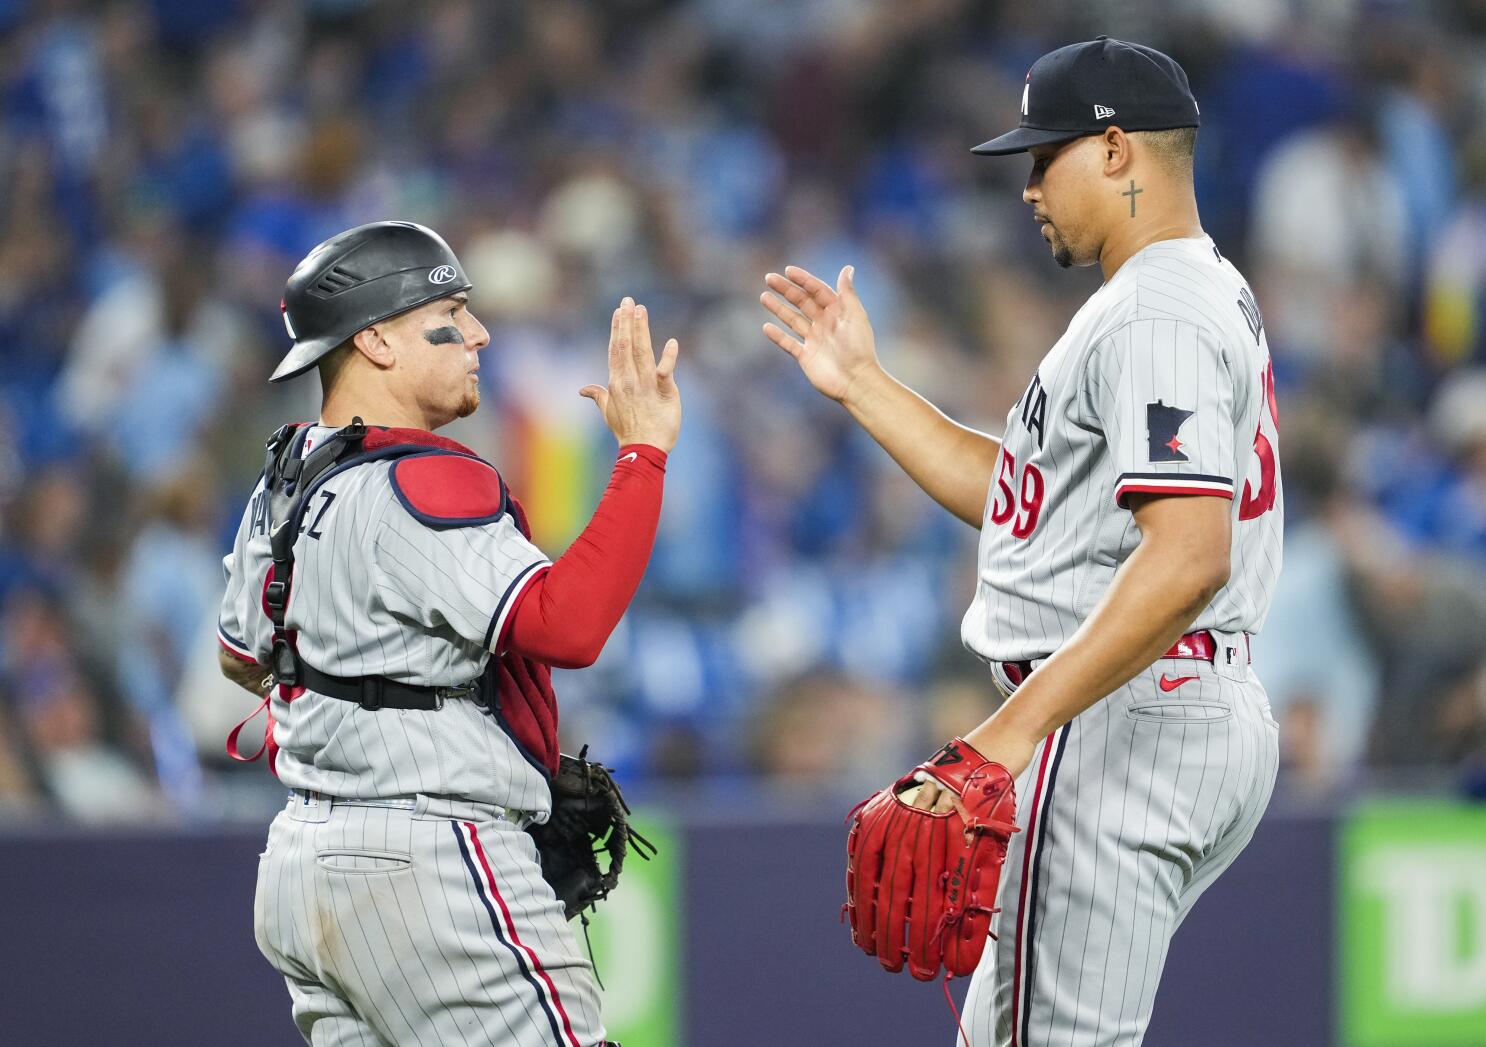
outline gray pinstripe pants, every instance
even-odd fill
[[[261,952],[285,978],[297,1027],[312,1047],[407,1045],[483,1047],[594,1047],[604,1041],[596,984],[549,886],[542,880],[533,839],[492,806],[422,797],[382,807],[294,795],[272,824],[260,864],[255,903],[255,935]]]
[[[1043,741],[1017,784],[1019,827],[1004,869],[993,941],[973,976],[963,1025],[972,1047],[1138,1047],[1144,1037],[1171,937],[1203,891],[1229,866],[1249,841],[1270,799],[1278,764],[1278,731],[1262,686],[1247,664],[1216,665],[1194,660],[1163,659]]]

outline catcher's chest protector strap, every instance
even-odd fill
[[[359,450],[368,430],[358,416],[351,425],[331,435],[307,456],[300,456],[310,428],[304,423],[290,423],[281,427],[267,440],[263,480],[269,500],[269,534],[272,563],[264,583],[262,605],[273,629],[269,666],[271,677],[286,702],[302,692],[304,667],[298,658],[295,631],[286,627],[285,614],[292,587],[293,547],[305,509],[317,482],[333,470],[336,465]],[[257,709],[233,728],[226,740],[226,751],[232,759],[252,763],[267,750],[272,770],[276,748],[273,743],[273,720],[271,712],[265,727],[264,743],[250,756],[242,755],[237,740],[245,724],[257,714]],[[268,706],[271,689],[258,709]]]
[[[350,425],[332,434],[308,455],[301,458],[302,441],[307,435],[297,423],[282,427],[268,440],[264,477],[269,500],[269,531],[272,567],[264,587],[263,605],[273,627],[270,668],[276,683],[285,689],[285,696],[301,684],[301,668],[292,632],[285,627],[285,614],[291,590],[294,561],[293,548],[305,510],[318,481],[343,460],[359,452],[367,431],[359,416]]]

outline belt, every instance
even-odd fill
[[[368,676],[352,678],[335,677],[321,672],[301,660],[298,666],[298,682],[317,693],[341,700],[355,703],[370,712],[382,708],[431,711],[440,709],[447,699],[467,697],[480,698],[480,679],[462,685],[445,687],[406,684],[381,676]]]
[[[329,803],[333,806],[383,807],[392,809],[413,810],[417,807],[417,796],[386,797],[371,799],[347,798],[324,794],[314,790],[292,789],[291,796],[306,805],[314,803]]]
[[[1220,642],[1210,630],[1199,630],[1184,635],[1161,657],[1172,659],[1191,659],[1216,662],[1219,655]],[[1019,686],[1033,672],[1033,662],[1042,660],[1050,656],[1041,656],[1037,658],[1017,661],[1004,661],[999,663],[1007,677],[1014,686]],[[1245,662],[1251,661],[1251,635],[1244,632],[1242,653],[1235,647],[1228,647],[1222,652],[1229,663],[1236,661],[1241,653]]]
[[[533,812],[481,801],[470,801],[452,797],[423,794],[369,798],[352,798],[335,796],[304,788],[292,788],[289,793],[292,803],[292,816],[301,821],[325,821],[334,807],[382,808],[412,812],[416,816],[428,815],[465,820],[493,815],[523,829],[532,823],[538,815]]]

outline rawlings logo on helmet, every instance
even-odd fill
[[[453,266],[445,264],[438,267],[430,271],[428,278],[431,283],[438,284],[443,284],[451,282],[456,278],[456,272]]]

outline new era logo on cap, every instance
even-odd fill
[[[1100,120],[1110,118],[1115,115],[1115,110],[1105,106],[1096,104],[1094,107],[1095,113],[1095,118]]]

